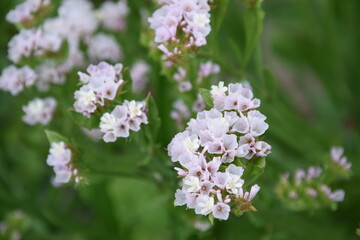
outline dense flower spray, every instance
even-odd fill
[[[182,54],[186,51],[195,51],[197,48],[206,44],[206,36],[211,32],[210,19],[210,8],[208,0],[165,0],[167,1],[158,0],[159,4],[164,5],[154,12],[152,16],[148,19],[150,26],[155,32],[155,41],[159,48],[164,54],[163,59],[167,64],[169,66],[173,65]]]
[[[29,102],[27,106],[23,106],[23,111],[25,112],[25,116],[23,116],[23,121],[29,125],[33,125],[39,123],[43,125],[47,125],[51,120],[54,114],[55,110],[55,108],[57,104],[55,99],[51,97],[49,97],[44,99],[36,98]]]
[[[30,67],[26,66],[19,68],[13,65],[4,68],[0,77],[0,89],[7,91],[9,91],[13,96],[17,95],[26,88],[32,86],[35,82],[37,76],[33,70]]]
[[[22,29],[20,33],[14,36],[11,40],[8,45],[8,55],[9,59],[15,63],[19,63],[22,59],[27,58],[34,56],[43,56],[47,54],[55,53],[59,51],[62,45],[62,40],[61,36],[54,32],[50,32],[39,29]]]
[[[105,60],[113,62],[119,61],[121,59],[122,55],[122,51],[118,43],[117,43],[115,38],[111,35],[101,33],[93,36],[90,39],[87,43],[88,45],[88,55],[92,63],[93,62],[97,62],[100,60]]]
[[[191,209],[195,209],[196,214],[211,215],[215,218],[227,220],[231,209],[236,214],[255,209],[251,202],[260,189],[259,185],[253,185],[248,193],[246,190],[243,164],[240,159],[247,163],[253,159],[265,157],[270,153],[271,146],[265,142],[257,139],[267,130],[268,126],[265,122],[266,117],[254,109],[260,106],[260,100],[254,99],[251,89],[245,87],[241,84],[230,84],[227,88],[222,81],[218,86],[213,86],[211,93],[215,107],[208,111],[199,112],[196,118],[189,121],[186,130],[177,134],[168,146],[168,153],[172,161],[180,163],[181,168],[175,168],[182,179],[182,188],[177,190],[175,196],[175,205],[185,205]],[[234,100],[240,104],[234,105]],[[219,104],[221,102],[230,104]],[[246,103],[247,108],[243,107]]]
[[[89,119],[95,114],[100,117],[99,129],[105,142],[114,142],[118,137],[127,138],[130,134],[130,130],[137,132],[139,131],[142,124],[148,124],[146,102],[144,101],[124,100],[122,104],[114,107],[111,113],[106,112],[113,104],[116,97],[119,96],[120,89],[124,83],[121,72],[123,67],[122,64],[117,64],[113,66],[105,62],[101,62],[97,65],[90,65],[87,70],[88,74],[79,72],[80,79],[83,85],[79,90],[74,93],[75,101],[74,105],[75,111],[80,113]]]
[[[148,85],[149,80],[147,75],[150,71],[151,70],[149,64],[147,64],[144,60],[140,60],[136,62],[135,62],[132,67],[130,71],[130,73],[132,80],[132,90],[135,92],[141,92],[145,90],[147,83]]]
[[[126,29],[126,17],[127,17],[129,13],[129,9],[127,5],[127,1],[125,0],[120,0],[117,2],[107,1],[103,3],[97,13],[98,18],[105,28],[110,30],[117,31],[122,31]]]
[[[20,24],[25,27],[31,26],[36,22],[35,19],[37,16],[43,14],[43,12],[46,12],[48,8],[51,3],[51,0],[28,0],[16,6],[16,8],[10,11],[6,16],[6,20],[11,23],[16,24]]]
[[[87,69],[88,74],[79,72],[80,79],[83,85],[79,90],[75,92],[74,96],[76,100],[74,104],[75,110],[80,113],[89,118],[91,114],[95,112],[98,107],[104,106],[107,100],[114,100],[120,86],[124,83],[121,72],[123,67],[122,68],[122,64],[117,64],[113,66],[105,62],[101,62],[97,65],[90,65]]]
[[[53,181],[53,185],[58,186],[67,183],[71,181],[75,181],[75,183],[79,183],[83,178],[80,174],[78,170],[73,164],[73,160],[74,156],[72,151],[66,143],[62,141],[58,142],[52,142],[50,147],[49,154],[46,161],[49,166],[53,167],[54,171],[56,175]]]
[[[295,210],[300,210],[315,209],[323,207],[331,207],[332,209],[336,208],[336,203],[344,200],[345,193],[343,189],[331,190],[330,186],[336,179],[340,179],[349,176],[351,165],[343,155],[343,148],[339,147],[333,147],[330,152],[331,156],[330,160],[325,164],[325,169],[318,167],[311,166],[305,171],[301,169],[297,170],[293,178],[290,178],[288,173],[283,174],[277,187],[276,190],[278,196],[288,208]]]
[[[146,114],[147,111],[145,102],[137,102],[133,100],[131,101],[125,100],[122,105],[117,105],[111,113],[105,113],[101,118],[100,129],[104,134],[103,138],[105,142],[114,142],[119,137],[125,138],[129,137],[129,131],[131,130],[136,132],[140,130],[141,124],[148,124],[148,120]]]

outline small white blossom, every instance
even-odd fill
[[[28,103],[28,105],[24,106],[23,107],[23,111],[25,112],[25,116],[22,118],[24,122],[30,125],[34,125],[38,123],[42,124],[43,125],[47,125],[51,120],[54,114],[55,110],[57,104],[55,99],[50,97],[44,99],[36,98]]]

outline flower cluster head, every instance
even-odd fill
[[[312,166],[308,168],[307,172],[301,169],[296,171],[294,177],[290,179],[288,173],[283,174],[276,189],[278,197],[283,201],[285,205],[294,210],[316,209],[324,206],[328,206],[334,209],[336,207],[336,203],[344,200],[345,193],[344,190],[340,189],[332,191],[330,185],[336,180],[349,177],[351,165],[343,155],[344,151],[342,147],[332,147],[330,151],[330,157],[329,161],[325,163],[325,168],[314,167]]]
[[[40,12],[46,8],[51,4],[51,0],[28,0],[16,6],[16,8],[10,11],[6,16],[6,20],[11,23],[14,24],[22,24],[26,26],[31,25],[36,15],[36,14]]]
[[[58,17],[47,19],[44,24],[44,28],[49,31],[52,31],[57,33],[64,38],[71,42],[77,41],[81,38],[85,38],[91,36],[96,30],[98,26],[98,22],[95,15],[92,4],[86,0],[63,0],[58,10]]]
[[[177,71],[173,76],[173,77],[178,84],[178,88],[180,92],[187,92],[191,90],[192,89],[192,85],[191,82],[186,79],[187,75],[187,71],[183,67],[179,67],[178,66]]]
[[[24,90],[24,88],[32,86],[34,84],[37,77],[35,73],[30,67],[26,66],[19,68],[18,68],[13,65],[4,68],[0,77],[0,89],[5,90],[3,91],[8,91],[14,96],[18,94],[22,91]]]
[[[122,51],[118,43],[117,43],[115,38],[111,35],[100,33],[91,37],[88,42],[88,55],[92,63],[93,62],[97,62],[100,60],[106,60],[111,62],[115,62],[120,60],[122,56]]]
[[[9,59],[15,63],[19,63],[23,58],[28,58],[34,56],[43,56],[49,53],[55,53],[59,51],[62,45],[63,40],[60,35],[52,31],[46,31],[42,29],[23,29],[11,39],[8,45],[8,55]]]
[[[126,29],[126,17],[127,17],[129,13],[129,9],[127,5],[127,1],[125,0],[118,0],[120,1],[116,2],[107,1],[102,4],[99,10],[97,15],[104,27],[109,30],[118,31],[122,31]]]
[[[342,189],[331,191],[331,188],[325,183],[326,175],[322,168],[311,166],[305,171],[302,169],[297,170],[291,179],[288,173],[283,174],[278,185],[276,190],[279,198],[283,201],[285,205],[291,209],[296,210],[316,209],[325,206],[329,206],[333,208],[337,205],[334,203],[343,201],[345,193]]]
[[[253,158],[258,158],[267,156],[270,152],[271,146],[265,142],[256,139],[267,130],[268,126],[265,122],[266,117],[256,110],[232,108],[217,110],[219,109],[213,108],[211,110],[199,112],[196,118],[189,121],[186,130],[177,134],[168,146],[168,153],[172,161],[180,163],[181,168],[175,168],[182,179],[182,188],[176,191],[176,196],[175,205],[187,205],[188,208],[194,209],[197,214],[207,215],[211,214],[216,218],[226,220],[231,210],[239,214],[245,211],[254,210],[250,202],[261,188],[257,185],[252,185],[250,192],[246,192],[244,185],[243,173],[244,169],[238,163],[242,160],[248,162]],[[231,97],[238,95],[240,99],[243,93],[247,90],[252,94],[251,89],[246,89],[240,84],[230,84],[228,88],[239,90],[233,91]],[[218,96],[216,90],[213,95],[215,101]],[[228,97],[225,90],[223,94],[224,99]]]
[[[141,60],[139,60],[133,65],[130,71],[130,73],[132,80],[132,90],[135,92],[140,92],[144,91],[147,84],[149,80],[147,76],[147,75],[150,71],[150,67],[145,61]]]
[[[25,114],[22,119],[26,123],[30,125],[34,125],[38,123],[43,125],[47,125],[51,120],[55,112],[55,109],[57,104],[55,99],[51,97],[48,97],[44,99],[36,98],[29,102],[28,105],[22,107]]]
[[[101,117],[100,128],[101,132],[104,133],[103,140],[106,142],[114,142],[118,137],[125,138],[129,137],[130,130],[137,132],[140,130],[141,124],[148,124],[146,104],[145,102],[138,102],[133,100],[131,101],[125,100],[122,105],[117,105],[111,113],[106,113]]]
[[[107,100],[114,100],[120,87],[123,83],[122,74],[121,75],[122,68],[122,64],[117,64],[113,66],[105,62],[101,62],[97,65],[90,65],[87,69],[88,74],[80,72],[78,73],[80,77],[81,82],[84,84],[79,90],[75,92],[74,96],[76,100],[74,104],[75,111],[80,113],[89,118],[96,110],[100,106],[104,106]]]
[[[173,109],[170,113],[170,115],[171,119],[175,120],[177,124],[179,127],[183,127],[188,119],[190,118],[191,114],[189,109],[183,100],[179,99],[172,104]]]
[[[186,49],[195,49],[206,44],[206,36],[211,32],[210,19],[210,8],[208,0],[158,0],[159,3],[164,5],[160,9],[156,10],[148,20],[151,28],[155,31],[155,42],[159,44],[159,48],[164,54],[163,58],[168,64],[170,66],[175,62],[177,57],[181,55]]]
[[[65,75],[66,71],[62,71],[60,67],[56,66],[55,62],[49,61],[43,64],[39,65],[36,69],[36,74],[37,72],[38,79],[36,83],[37,89],[40,91],[48,91],[50,87],[51,84],[55,84],[60,85],[64,83],[65,81]]]
[[[331,164],[333,164],[335,168],[339,168],[344,170],[345,171],[350,170],[350,169],[352,165],[347,159],[344,155],[343,157],[344,151],[345,150],[341,147],[332,147],[330,151],[331,160]]]
[[[49,166],[53,167],[54,171],[56,175],[53,181],[53,185],[57,186],[68,183],[73,179],[77,184],[81,181],[83,177],[79,173],[78,169],[73,166],[72,161],[73,156],[72,151],[66,143],[61,141],[62,142],[55,142],[51,143],[51,147],[49,151],[49,154],[46,161]]]
[[[203,79],[208,77],[212,75],[219,74],[220,72],[220,67],[219,65],[212,62],[213,61],[208,61],[204,63],[202,63],[200,64],[198,73],[198,77],[197,82],[200,83],[204,80]]]

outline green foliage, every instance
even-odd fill
[[[243,161],[247,188],[256,182],[262,189],[253,201],[258,211],[237,217],[232,215],[228,221],[216,221],[192,214],[183,207],[173,207],[174,191],[178,183],[170,160],[166,153],[166,147],[178,130],[175,122],[170,119],[171,104],[179,95],[170,79],[171,72],[162,72],[159,50],[148,46],[154,34],[141,24],[139,8],[151,13],[156,7],[153,1],[128,1],[130,8],[127,32],[115,35],[124,49],[124,66],[130,66],[138,59],[149,58],[152,70],[149,90],[152,94],[147,100],[149,124],[139,133],[134,133],[131,141],[119,139],[116,143],[106,144],[101,141],[93,141],[82,132],[80,126],[90,129],[98,126],[100,119],[95,117],[90,120],[75,112],[69,111],[74,101],[73,94],[78,87],[77,69],[68,75],[66,85],[53,87],[48,93],[35,93],[34,89],[29,89],[15,98],[6,92],[0,91],[0,223],[9,222],[23,233],[24,239],[48,240],[111,239],[234,239],[299,239],[358,239],[359,229],[353,232],[359,221],[360,183],[360,133],[360,94],[359,67],[360,17],[358,13],[360,2],[356,0],[302,1],[215,0],[211,18],[213,28],[206,45],[184,62],[190,67],[201,60],[214,60],[222,66],[220,81],[237,82],[241,79],[247,79],[252,86],[256,97],[262,100],[261,110],[268,118],[269,129],[265,139],[272,145],[272,152],[267,159],[260,158],[250,162]],[[353,163],[352,175],[346,175],[347,181],[340,180],[334,187],[344,189],[346,193],[344,202],[340,203],[335,211],[324,209],[312,212],[293,212],[285,208],[275,196],[274,189],[280,175],[285,171],[293,172],[298,168],[323,164],[324,156],[332,145],[343,145],[349,161]],[[50,142],[69,140],[62,136],[74,137],[75,144],[84,151],[80,159],[88,164],[90,185],[75,189],[70,186],[55,188],[49,183],[53,174],[45,162],[49,147],[46,136]],[[47,128],[55,131],[46,130],[41,126],[27,126],[20,120],[23,114],[21,107],[37,95],[43,97],[53,95],[58,101],[57,115]],[[6,57],[7,43],[18,30],[4,20],[5,14],[20,1],[2,1],[0,11],[0,52],[0,69],[10,64]],[[197,220],[212,222],[212,228],[202,233],[193,226]],[[200,92],[209,108],[213,104],[208,86],[201,86]],[[16,210],[20,210],[25,214],[24,222],[13,221],[9,216]],[[136,95],[124,90],[123,95],[142,100],[146,95]],[[196,98],[195,90],[183,98],[192,100]],[[96,7],[104,1],[93,0]],[[305,200],[302,204],[308,205],[310,200]]]

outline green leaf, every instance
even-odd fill
[[[256,0],[258,1],[251,1],[251,5],[250,2],[244,14],[244,21],[245,27],[246,41],[244,55],[244,67],[246,66],[250,59],[253,53],[255,48],[259,41],[259,38],[261,34],[263,27],[263,22],[265,14],[263,10],[261,9],[261,5],[262,1],[260,0]]]
[[[69,142],[67,138],[63,136],[56,132],[48,130],[45,130],[45,133],[47,137],[49,142],[51,143],[56,142],[61,142],[61,141],[65,142]]]
[[[265,158],[258,158],[250,161],[246,166],[246,168],[244,172],[243,178],[245,181],[245,187],[249,186],[250,185],[258,179],[264,171],[266,165],[266,161]]]
[[[75,122],[77,124],[81,127],[82,127],[86,128],[90,130],[95,128],[99,128],[100,118],[96,116],[92,116],[91,118],[88,118],[79,113],[72,111],[70,111],[70,114],[72,118]]]
[[[214,218],[212,214],[209,214],[208,218],[212,226],[214,226]]]
[[[202,97],[207,107],[213,107],[213,101],[212,96],[210,92],[210,90],[202,88],[199,89],[199,90]]]
[[[145,131],[146,136],[151,143],[155,143],[155,141],[158,135],[160,126],[161,124],[161,120],[159,116],[159,112],[155,102],[152,96],[149,94],[146,101],[147,101],[148,109],[148,119],[149,123]]]
[[[214,17],[214,30],[215,36],[219,31],[220,27],[222,24],[222,23],[227,11],[226,11],[228,6],[229,0],[220,0],[218,1],[217,2],[216,7],[212,14]]]

